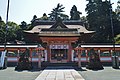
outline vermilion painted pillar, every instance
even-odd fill
[[[88,59],[88,50],[85,50],[86,56],[86,62],[90,61]]]
[[[111,61],[112,61],[112,57],[113,53],[112,55],[113,51],[114,50],[110,50],[111,57]]]
[[[51,55],[49,45],[47,48],[47,53],[48,55],[47,56],[48,60],[46,61],[50,61],[50,57]]]
[[[71,42],[69,42],[69,50],[68,48],[69,52],[68,55],[69,61],[71,61],[72,49]]]
[[[50,54],[51,56],[50,51],[50,45],[48,41],[47,48],[47,61],[50,61]]]
[[[19,59],[20,54],[19,56],[20,50],[18,48],[17,53],[18,53],[17,56],[17,61],[18,63]]]
[[[30,60],[32,63],[32,49],[30,49]]]

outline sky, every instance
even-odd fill
[[[23,21],[28,22],[26,23],[30,23],[30,22],[35,14],[36,16],[37,14],[38,19],[40,17],[42,17],[43,13],[49,14],[50,12],[51,14],[52,9],[56,7],[58,3],[63,4],[64,8],[65,7],[64,11],[65,11],[64,13],[68,15],[70,15],[70,11],[73,5],[77,5],[76,6],[78,10],[78,11],[82,12],[82,15],[80,16],[85,16],[86,14],[85,10],[86,6],[87,3],[89,3],[85,0],[10,0],[9,16],[8,20],[11,21],[15,22],[15,23],[19,24]],[[7,7],[7,0],[0,0],[0,15],[5,22],[6,17]],[[111,2],[115,4],[112,5],[113,9],[114,10],[117,6],[117,1],[119,0],[111,0]]]

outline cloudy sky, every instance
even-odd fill
[[[70,15],[70,11],[73,5],[76,5],[78,9],[78,11],[82,12],[82,16],[86,15],[85,11],[86,5],[87,4],[86,0],[10,0],[10,4],[9,17],[9,21],[13,21],[17,23],[18,24],[19,24],[23,21],[26,21],[27,23],[31,23],[30,22],[33,17],[33,15],[37,15],[37,17],[41,17],[43,14],[44,13],[48,14],[50,13],[52,9],[56,7],[58,3],[63,4],[64,8],[65,7],[64,11],[65,11],[64,13],[68,15]],[[0,15],[5,22],[6,14],[7,0],[0,0]],[[114,2],[113,7],[113,9],[115,9],[117,5],[117,1],[119,0],[112,0],[110,1]]]

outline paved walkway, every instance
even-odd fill
[[[53,69],[46,69],[34,80],[85,80],[83,78],[76,70],[72,69],[55,69],[57,70]]]

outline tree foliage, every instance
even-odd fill
[[[111,25],[111,15],[110,17],[111,3],[110,5],[109,1],[105,0],[107,1],[97,0],[88,0],[89,2],[87,5],[86,9],[87,15],[88,13],[87,18],[89,26],[88,28],[89,30],[93,30],[97,32],[96,33],[93,37],[93,39],[92,37],[93,42],[102,43],[107,43],[105,42],[109,43],[112,42],[112,34],[111,30],[112,32],[111,28],[112,30]]]
[[[10,22],[9,20],[7,28],[4,21],[0,21],[0,43],[4,43],[5,41],[5,37],[7,41],[8,42],[13,41],[14,42],[17,38],[18,40],[18,35],[19,35],[21,34],[17,34],[17,33],[20,28],[20,26],[13,22]],[[6,38],[5,36],[6,34]]]
[[[62,10],[66,7],[63,7],[63,5],[59,3],[58,3],[56,8],[53,9],[50,14],[47,14],[51,16],[49,17],[50,19],[51,20],[57,20],[58,18],[59,17],[64,20],[65,19],[67,18],[68,20],[68,16],[65,14],[63,14],[64,10]]]
[[[44,20],[48,20],[47,14],[45,12],[42,17],[39,19]]]
[[[120,22],[120,0],[118,0],[117,4],[116,15],[117,13],[117,18]]]
[[[118,0],[117,5],[117,7],[115,11],[114,15],[116,18],[114,21],[114,25],[116,28],[115,27],[116,37],[114,38],[116,42],[114,43],[119,44],[120,44],[120,0]],[[117,20],[116,21],[116,19],[117,19]]]
[[[2,17],[0,15],[0,21],[2,21]]]
[[[116,34],[115,40],[116,42],[114,43],[119,44],[120,44],[120,34],[118,34],[117,36]]]
[[[87,5],[86,4],[86,9],[85,9],[87,13],[87,16],[84,16],[80,18],[80,14],[82,14],[82,13],[78,11],[76,6],[74,4],[70,11],[70,20],[80,20],[85,23],[85,25],[88,30],[93,30],[97,32],[93,35],[93,36],[91,40],[92,42],[99,43],[111,43],[113,39],[112,32],[111,23],[111,19],[112,17],[113,28],[115,37],[116,43],[120,43],[120,0],[118,0],[117,7],[115,12],[111,10],[113,8],[108,0],[103,1],[101,0],[86,0],[89,1]],[[23,35],[23,31],[26,30],[31,29],[35,26],[32,24],[34,23],[28,24],[24,21],[22,21],[20,25],[15,24],[17,23],[12,22],[8,22],[8,26],[7,29],[4,20],[3,22],[1,15],[0,18],[0,43],[4,43],[5,39],[5,33],[7,36],[7,41],[15,41],[16,39],[19,40],[25,40]],[[33,18],[31,22],[35,22],[33,21],[38,19],[43,20],[55,20],[59,18],[59,17],[63,20],[69,20],[69,16],[63,13],[64,12],[64,8],[62,4],[58,3],[55,9],[54,7],[49,15],[48,13],[49,17],[45,12],[41,18],[39,18],[35,15],[34,14]],[[113,15],[110,15],[110,11],[111,13]]]
[[[77,11],[77,8],[74,4],[70,12],[70,14],[71,18],[69,19],[74,20],[80,20],[80,14],[83,14],[81,12]]]
[[[23,30],[27,30],[28,28],[27,23],[24,21],[22,21],[20,25],[21,29]]]
[[[4,38],[5,34],[4,36],[5,32],[5,25],[4,21],[1,20],[0,23],[0,43],[2,43],[6,40]]]
[[[35,14],[33,17],[33,20],[37,19],[37,16]]]
[[[15,41],[13,40],[17,39],[18,35],[21,35],[19,33],[17,36],[16,32],[17,34],[17,32],[20,28],[20,26],[13,22],[8,22],[7,37],[7,40],[10,41]]]

